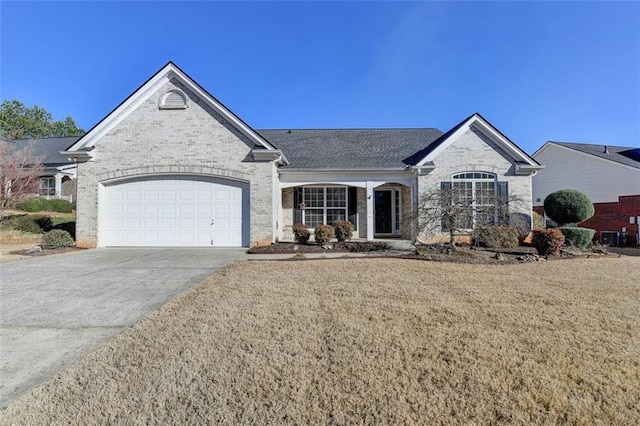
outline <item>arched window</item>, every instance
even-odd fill
[[[472,229],[479,225],[496,225],[502,222],[506,214],[507,182],[498,182],[495,174],[487,172],[464,172],[452,175],[452,180],[448,182],[442,182],[442,189],[450,191],[449,197],[451,204],[457,206],[457,209],[451,209],[451,216],[448,221],[443,221],[443,230],[450,229],[445,223],[452,223],[456,229]]]
[[[173,90],[166,93],[160,100],[160,109],[186,109],[188,106],[188,99],[186,95],[181,91],[177,90]]]

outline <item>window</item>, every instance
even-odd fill
[[[347,188],[343,187],[303,187],[303,202],[305,206],[303,217],[304,222],[308,227],[313,228],[321,224],[331,224],[337,220],[347,220]]]
[[[53,177],[45,177],[40,179],[39,195],[52,196],[54,196],[56,192],[55,189],[55,178]]]
[[[452,182],[443,182],[442,188],[451,190],[450,198],[451,204],[460,208],[449,210],[451,215],[450,219],[454,227],[460,229],[472,229],[479,225],[496,225],[501,222],[506,209],[501,201],[506,199],[507,191],[507,182],[496,182],[496,175],[484,172],[466,172],[453,175]],[[447,221],[443,219],[443,230],[448,229]]]

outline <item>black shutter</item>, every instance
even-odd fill
[[[299,208],[301,203],[303,202],[303,193],[301,187],[295,187],[293,193],[293,207],[294,211],[293,224],[302,223],[302,210]]]
[[[497,204],[498,214],[498,225],[508,225],[508,214],[509,216],[508,207],[508,182],[497,182],[497,198],[498,206]]]
[[[347,211],[348,218],[347,220],[354,226],[354,230],[358,231],[357,230],[357,187],[348,187],[348,213]]]
[[[441,193],[440,200],[443,208],[445,205],[445,203],[451,202],[451,198],[452,182],[448,181],[441,181]],[[441,225],[442,231],[450,231],[450,218],[446,217],[443,214],[441,217]]]

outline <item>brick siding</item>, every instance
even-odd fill
[[[618,202],[600,203],[594,203],[595,213],[593,217],[579,224],[579,226],[597,230],[594,239],[601,242],[601,232],[612,231],[617,232],[621,232],[623,227],[626,227],[628,236],[627,246],[637,246],[638,242],[636,236],[638,223],[632,224],[629,223],[629,218],[640,216],[640,195],[618,196]],[[540,214],[544,214],[544,207],[538,206],[533,209]]]

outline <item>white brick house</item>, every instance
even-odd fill
[[[477,113],[472,115],[444,134],[436,129],[380,129],[254,130],[207,92],[173,63],[168,63],[86,134],[62,153],[78,161],[77,240],[78,246],[255,246],[289,238],[292,223],[303,222],[311,226],[346,218],[356,224],[358,237],[368,239],[393,236],[412,237],[417,230],[410,220],[422,192],[459,178],[472,188],[481,184],[504,188],[528,202],[519,211],[529,216],[531,209],[531,177],[541,166]]]

